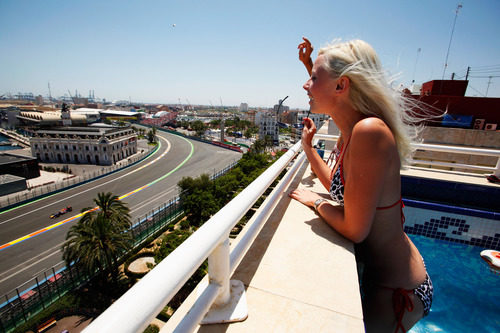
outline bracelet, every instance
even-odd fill
[[[328,200],[324,199],[325,198],[319,198],[321,199],[317,199],[314,203],[314,209],[317,214],[318,212],[318,206],[322,203]]]

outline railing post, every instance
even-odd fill
[[[229,233],[223,242],[219,244],[216,248],[208,257],[208,267],[209,285],[215,284],[221,287],[218,294],[209,310],[200,324],[212,324],[238,322],[245,320],[248,316],[248,309],[246,299],[245,287],[241,281],[235,280],[230,280],[230,256]]]
[[[500,177],[500,157],[498,157],[497,160],[497,162],[494,173],[495,176]]]
[[[226,240],[220,244],[212,253],[208,258],[208,265],[209,283],[216,283],[222,287],[218,296],[214,302],[214,305],[221,306],[225,304],[229,301],[230,295],[229,275],[230,265],[229,257],[230,253],[229,246],[229,238],[226,238]]]

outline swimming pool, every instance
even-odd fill
[[[500,319],[498,312],[500,305],[500,274],[493,273],[480,256],[480,252],[485,249],[500,249],[500,216],[499,212],[457,207],[444,204],[432,203],[405,199],[405,231],[414,242],[424,258],[434,286],[434,299],[430,314],[415,325],[409,332],[415,333],[440,332],[452,333],[457,332],[500,332]]]
[[[500,317],[498,313],[500,306],[500,275],[491,272],[488,265],[481,258],[479,254],[484,248],[430,238],[418,235],[409,235],[425,259],[427,268],[434,285],[434,299],[430,314],[415,325],[409,332],[415,333],[440,332],[500,332]]]

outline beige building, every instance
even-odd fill
[[[274,113],[266,112],[259,112],[256,117],[256,123],[259,128],[259,139],[263,140],[266,136],[270,136],[273,141],[274,146],[279,144],[279,128],[277,124],[276,116]]]
[[[30,140],[32,156],[37,157],[40,162],[52,163],[111,165],[132,155],[137,152],[137,137],[134,131],[130,128],[88,127],[67,127],[55,129],[39,130]]]

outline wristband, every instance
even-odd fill
[[[327,201],[327,200],[323,198],[321,198],[317,199],[314,203],[314,209],[316,213],[318,213],[318,209],[317,211],[319,205],[324,202]]]

